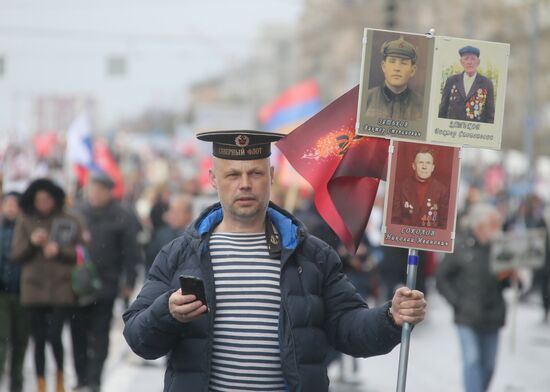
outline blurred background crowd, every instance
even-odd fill
[[[133,288],[141,283],[160,248],[178,235],[202,209],[217,200],[208,180],[210,151],[195,140],[193,132],[204,128],[290,130],[359,82],[363,27],[385,28],[422,34],[434,26],[436,34],[511,43],[502,150],[462,149],[457,231],[468,230],[461,219],[480,202],[496,207],[503,227],[546,227],[550,219],[550,93],[550,1],[486,1],[458,0],[453,2],[381,0],[236,1],[228,3],[159,1],[152,5],[144,1],[97,2],[91,3],[57,0],[47,5],[30,1],[0,1],[0,173],[3,197],[1,239],[2,274],[11,257],[11,238],[31,241],[32,229],[16,231],[14,221],[38,215],[36,179],[51,179],[45,190],[55,203],[45,215],[70,211],[80,216],[78,234],[93,249],[122,256],[113,258],[111,266],[99,266],[101,276],[114,284],[110,292],[93,311],[69,311],[76,303],[27,299],[32,309],[28,335],[41,344],[47,339],[35,325],[53,316],[53,336],[59,336],[64,321],[71,321],[75,355],[93,345],[100,345],[92,372],[86,358],[75,362],[78,383],[98,385],[109,341],[80,343],[88,338],[77,335],[90,318],[100,319],[95,335],[108,335],[115,298],[131,299]],[[390,299],[394,288],[405,282],[407,249],[380,247],[384,194],[383,182],[359,252],[351,257],[313,207],[311,188],[275,153],[276,176],[273,201],[295,213],[313,232],[340,252],[346,273],[372,305]],[[518,271],[523,300],[541,303],[540,319],[548,322],[549,254],[542,269]],[[288,122],[276,121],[276,110],[289,92],[299,93],[304,86],[313,105]],[[417,286],[430,296],[443,254],[422,252]],[[24,297],[24,285],[8,288],[4,281],[4,292]],[[39,354],[33,353],[38,377],[44,375]],[[24,195],[29,208],[17,213],[17,202]],[[59,371],[63,370],[62,346],[55,358]],[[12,372],[12,391],[20,390],[17,374]],[[110,243],[109,231],[128,238]],[[20,361],[27,344],[23,335],[18,353]],[[52,249],[52,257],[62,257],[62,249]],[[13,259],[29,257],[23,248]],[[11,302],[2,302],[2,312],[7,312]],[[110,218],[122,224],[113,228]]]

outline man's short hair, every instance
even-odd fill
[[[381,52],[383,56],[383,60],[386,60],[386,57],[390,56],[395,57],[406,59],[410,59],[413,65],[416,63],[417,55],[415,46],[408,42],[404,40],[403,35],[399,39],[385,42],[384,43],[381,48]]]
[[[428,147],[422,147],[417,150],[416,151],[414,155],[414,160],[415,160],[418,154],[430,154],[432,157],[435,164],[436,157],[435,152],[433,149],[432,149]]]
[[[486,202],[481,202],[475,204],[470,207],[466,215],[462,219],[462,225],[466,228],[472,230],[480,224],[486,221],[488,217],[492,214],[500,215],[498,209],[493,205]]]
[[[4,199],[8,198],[9,197],[14,197],[18,202],[21,197],[21,192],[16,191],[12,190],[2,194],[1,198]]]
[[[100,170],[97,170],[93,171],[90,177],[90,181],[94,183],[98,184],[110,190],[114,188],[116,184],[115,183],[111,176],[110,176],[106,173]]]

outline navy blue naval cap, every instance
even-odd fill
[[[213,143],[213,156],[223,159],[232,160],[254,160],[266,158],[271,155],[271,143],[279,140],[285,136],[284,134],[270,132],[250,130],[218,130],[214,131],[197,132],[196,137],[200,140]]]
[[[476,47],[468,45],[459,49],[459,54],[461,57],[467,54],[473,54],[478,57],[480,56],[480,50]]]

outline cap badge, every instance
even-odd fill
[[[235,142],[236,146],[240,147],[244,147],[248,146],[250,141],[249,137],[243,134],[239,134],[235,139]]]

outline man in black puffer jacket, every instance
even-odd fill
[[[210,207],[179,237],[161,250],[138,297],[123,316],[125,323],[124,335],[131,348],[139,355],[150,360],[169,354],[164,391],[218,391],[230,388],[239,390],[323,392],[328,390],[327,370],[323,363],[329,345],[353,356],[369,356],[387,353],[399,343],[402,323],[409,322],[415,324],[423,320],[426,306],[422,293],[404,288],[398,290],[391,302],[371,310],[342,273],[339,257],[327,244],[308,234],[306,228],[290,214],[269,202],[273,171],[268,159],[270,142],[279,139],[282,135],[249,131],[199,133],[199,139],[214,142],[214,165],[211,171],[211,182],[217,190],[220,202]],[[203,279],[207,305],[178,289],[180,275],[190,275]]]
[[[86,202],[80,206],[75,211],[86,224],[88,247],[92,261],[95,265],[103,287],[93,302],[76,308],[71,319],[71,329],[75,370],[77,381],[76,391],[84,391],[99,392],[101,387],[101,378],[109,347],[109,336],[115,300],[119,295],[126,299],[131,295],[137,274],[137,266],[142,263],[142,255],[137,240],[137,229],[132,213],[123,207],[113,196],[112,191],[115,184],[109,176],[101,172],[93,173],[88,185]]]

